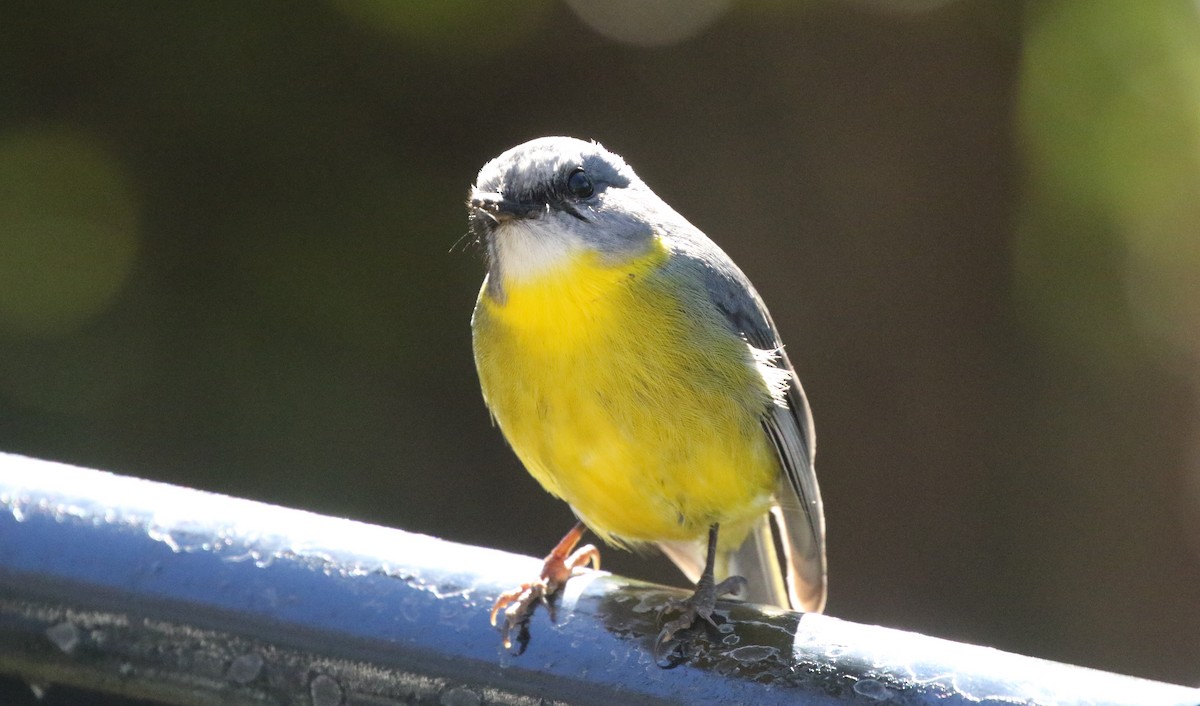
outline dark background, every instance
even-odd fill
[[[576,11],[559,1],[279,2],[5,2],[0,12],[0,448],[539,555],[570,525],[570,512],[535,486],[489,423],[472,366],[468,320],[484,267],[466,242],[465,195],[481,165],[510,146],[545,133],[594,138],[625,157],[653,189],[729,251],[767,299],[813,403],[820,445],[817,463],[829,521],[830,614],[1190,685],[1200,681],[1200,495],[1197,387],[1200,355],[1200,24],[1193,1],[1124,3],[906,0],[697,2]],[[679,584],[666,559],[606,552],[606,568]]]

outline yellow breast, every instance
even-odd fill
[[[473,321],[475,357],[485,398],[504,434],[530,473],[550,492],[566,500],[589,526],[607,540],[625,543],[696,539],[715,521],[723,524],[722,545],[734,546],[744,538],[743,526],[766,511],[779,474],[777,460],[758,420],[770,396],[745,343],[731,332],[695,283],[672,281],[665,266],[670,254],[661,247],[633,262],[611,267],[594,253],[579,254],[572,262],[532,281],[505,282],[502,303],[481,290]]]

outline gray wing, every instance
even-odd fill
[[[762,424],[777,453],[784,474],[772,513],[785,555],[781,563],[786,579],[786,599],[792,608],[809,612],[820,612],[824,607],[826,596],[825,528],[822,502],[814,469],[815,437],[813,421],[807,398],[786,354],[769,313],[748,279],[720,249],[701,234],[702,239],[686,243],[687,257],[695,258],[701,267],[708,296],[736,333],[754,348],[779,352],[774,365],[791,373],[786,394],[786,406],[771,403],[763,411]],[[731,559],[730,571],[763,576],[771,572],[763,563],[775,557],[774,541],[765,520]]]

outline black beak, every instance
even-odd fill
[[[505,222],[510,220],[529,217],[543,210],[543,206],[539,204],[528,204],[507,199],[500,193],[473,191],[468,205],[479,214],[497,223]]]

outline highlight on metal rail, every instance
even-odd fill
[[[494,597],[538,572],[541,561],[386,528],[29,458],[0,453],[0,702],[21,703],[2,689],[20,689],[28,703],[103,703],[380,705],[579,704],[1200,704],[1200,690],[1112,674],[820,615],[804,615],[732,601],[722,603],[717,628],[699,628],[679,646],[679,661],[666,669],[654,660],[659,605],[685,592],[594,572],[570,581],[551,625],[544,610],[534,615],[528,647],[519,657],[503,649],[487,614]]]

